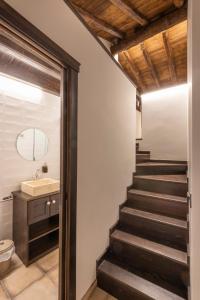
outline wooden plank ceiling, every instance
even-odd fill
[[[144,93],[150,91],[174,85],[183,83],[187,81],[187,0],[106,0],[72,0],[70,1],[84,19],[88,25],[96,35],[110,42],[110,49],[113,55],[118,54],[118,58],[120,63],[124,69],[137,86],[140,93]]]

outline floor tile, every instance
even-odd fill
[[[4,290],[0,284],[0,300],[6,300],[10,299],[6,294]]]
[[[0,277],[0,279],[4,279],[6,277],[11,273],[17,268],[22,265],[22,263],[18,256],[15,254],[14,254],[11,260],[11,263],[9,268],[7,272],[3,274],[3,277]]]
[[[55,285],[58,286],[59,273],[58,270],[59,269],[58,266],[54,268],[47,273],[48,277],[50,277],[50,278]]]
[[[14,297],[36,280],[40,279],[44,274],[37,266],[33,265],[29,266],[28,268],[23,265],[22,265],[14,271],[3,280],[3,282],[8,291],[10,295]]]
[[[57,248],[56,250],[47,255],[39,260],[38,260],[36,264],[45,272],[47,272],[51,269],[57,265],[58,265],[59,257],[59,251]]]
[[[44,276],[43,278],[33,283],[32,285],[27,288],[20,294],[16,297],[15,296],[14,300],[48,300],[57,300],[58,298],[58,290],[55,286],[47,276]]]
[[[97,287],[92,294],[89,299],[90,300],[107,300],[108,296],[108,294],[99,288]]]

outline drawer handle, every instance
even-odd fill
[[[47,205],[50,206],[51,204],[50,200],[49,202],[48,200]]]
[[[52,200],[52,203],[55,204],[56,204],[56,200]]]

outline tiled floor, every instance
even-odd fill
[[[58,300],[58,250],[55,250],[43,258],[42,258],[35,263],[26,268],[17,256],[18,255],[14,255],[9,273],[0,281],[0,300]],[[114,298],[98,288],[97,287],[91,296],[89,300],[116,300]]]
[[[43,258],[42,258],[35,263],[26,268],[15,254],[13,258],[10,272],[0,281],[0,300],[6,300],[10,299],[15,300],[46,300],[44,299],[53,300],[58,300],[58,250],[55,250]]]

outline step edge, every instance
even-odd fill
[[[150,241],[150,240],[139,237],[139,236],[127,233],[125,234],[127,234],[138,237],[143,240],[145,240],[155,244],[160,245],[164,248],[166,247],[169,248],[173,249],[175,251],[183,252],[186,257],[186,259],[183,261],[182,259],[178,259],[178,260],[174,258],[169,256],[170,255],[165,255],[159,252],[154,251],[143,246],[144,245],[133,244],[127,241],[121,239],[117,237],[113,236],[114,232],[113,233],[111,236],[111,239],[114,239],[135,247],[138,248],[143,249],[148,252],[153,253],[159,256],[164,257],[170,260],[180,264],[188,267],[187,259],[187,252],[179,250],[176,249],[159,243]],[[119,230],[115,230],[117,231],[124,232],[120,230]]]
[[[156,216],[164,217],[161,215],[145,211],[137,209],[126,207],[128,206],[124,206],[121,210],[120,213],[121,213],[138,217],[138,218],[147,219],[156,223],[160,223],[166,225],[172,226],[174,227],[183,229],[187,230],[187,221],[182,220],[185,224],[184,225],[171,223],[163,220],[160,220],[156,219]],[[146,216],[142,216],[132,213],[130,213],[126,211],[123,210],[127,208],[133,210],[140,211],[146,214]],[[165,217],[174,220],[180,221],[180,219],[178,219],[170,217]],[[154,216],[155,216],[155,218],[151,218],[150,215],[150,214]],[[149,213],[149,218],[148,216]]]
[[[168,201],[180,202],[181,203],[187,204],[187,197],[179,196],[177,196],[178,197],[181,199],[173,198],[176,197],[176,196],[174,195],[167,194],[162,194],[164,195],[166,195],[169,197],[164,197],[163,198],[161,193],[159,193],[149,191],[148,193],[148,191],[133,189],[129,189],[128,192],[129,194],[134,195],[134,194],[137,195],[145,197],[150,197],[154,198],[161,199]],[[138,193],[135,191],[140,191],[143,193]],[[148,194],[149,192],[149,196]]]
[[[185,299],[178,295],[177,295],[170,291],[152,282],[125,269],[121,267],[106,260],[105,261],[104,260],[100,266],[99,265],[98,271],[113,279],[120,283],[121,283],[130,288],[138,291],[142,295],[151,297],[155,297],[156,295],[151,294],[149,295],[147,290],[146,292],[141,290],[142,289],[138,289],[138,285],[132,286],[134,285],[129,284],[126,282],[117,277],[103,269],[103,264],[107,263],[113,266],[114,266],[114,268],[121,270],[127,274],[128,276],[136,278],[136,277],[144,283],[148,283],[149,286],[154,287],[155,287],[160,290],[161,293],[166,292],[168,293],[168,297],[172,295],[176,296],[177,298],[177,300],[185,300]],[[150,290],[150,287],[147,288]],[[160,296],[162,296],[161,294]]]

